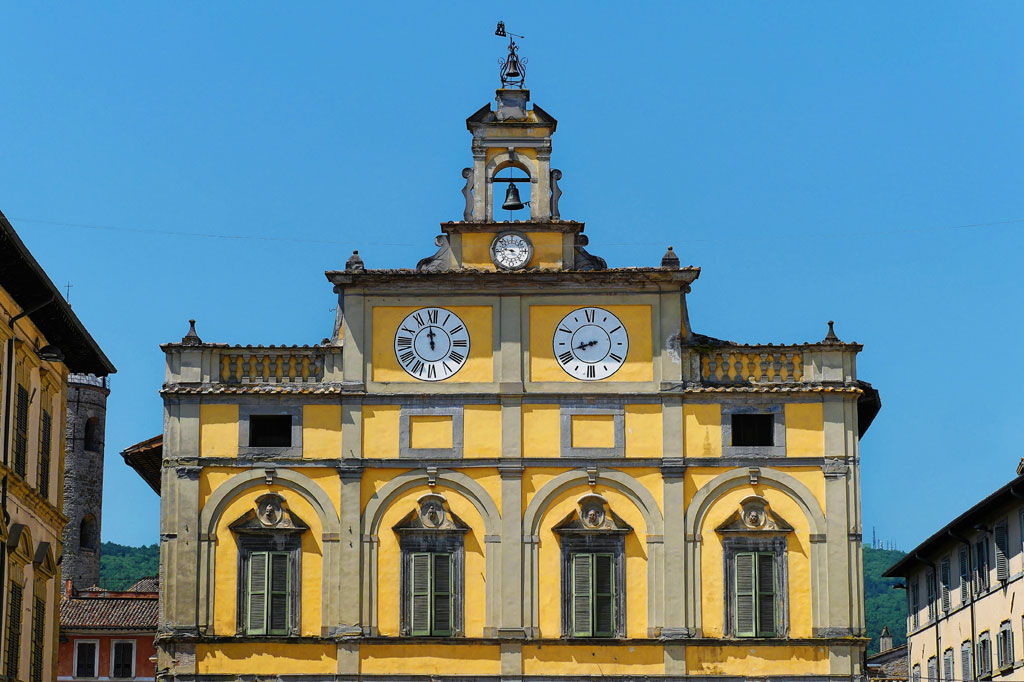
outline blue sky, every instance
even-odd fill
[[[592,250],[615,266],[656,264],[670,243],[684,262],[704,268],[687,301],[695,331],[739,341],[784,343],[820,340],[831,318],[841,339],[865,343],[858,373],[880,389],[884,408],[862,443],[864,529],[907,548],[1010,478],[1021,455],[1022,404],[1014,339],[1024,337],[1019,290],[1024,237],[1024,55],[1019,34],[1024,8],[1020,3],[587,3],[520,2],[492,3],[5,3],[0,120],[0,206],[56,283],[70,282],[73,307],[118,367],[109,401],[103,538],[130,545],[157,542],[158,499],[117,456],[121,449],[161,431],[162,355],[157,344],[181,338],[193,316],[203,340],[233,343],[315,343],[330,333],[335,299],[323,275],[358,248],[369,267],[410,267],[433,250],[439,222],[461,217],[461,170],[471,159],[464,119],[493,98],[504,42],[492,34],[498,18],[519,34],[533,100],[560,120],[551,163],[563,171],[561,216],[586,221]]]

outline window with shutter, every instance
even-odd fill
[[[409,580],[410,594],[409,604],[411,613],[410,633],[415,636],[452,636],[455,632],[453,607],[454,597],[453,554],[445,552],[418,552],[411,554],[409,562],[411,575]]]
[[[951,559],[948,557],[942,560],[940,564],[940,590],[941,608],[944,613],[948,613],[951,609],[950,587],[951,575]]]
[[[950,681],[954,680],[954,669],[953,650],[950,648],[945,651],[943,657],[943,680]]]
[[[50,461],[51,455],[52,421],[49,411],[43,410],[41,414],[40,431],[40,440],[38,474],[37,488],[42,497],[48,499],[49,494]]]
[[[6,673],[9,678],[17,680],[20,661],[20,642],[22,607],[22,586],[12,582],[10,588],[8,618]]]
[[[600,637],[609,637],[614,635],[615,627],[614,610],[615,606],[614,585],[614,557],[610,554],[594,554],[594,561],[593,597],[594,605],[594,635]]]
[[[1005,520],[995,525],[993,533],[994,540],[996,576],[998,580],[1003,581],[1008,580],[1009,576],[1008,555],[1009,551],[1008,542],[1008,526]]]
[[[927,678],[928,682],[938,682],[937,671],[937,660],[935,656],[928,658],[927,663]]]
[[[611,553],[573,553],[571,557],[571,611],[572,625],[571,632],[573,637],[611,637],[616,635],[616,587],[615,583],[616,561],[615,555]]]
[[[972,659],[972,645],[970,641],[964,641],[961,646],[961,678],[962,682],[971,682],[974,678],[971,657]]]
[[[433,553],[432,558],[432,578],[431,582],[432,592],[431,616],[432,620],[431,634],[437,636],[451,636],[453,631],[452,604],[453,600],[452,569],[452,555],[448,553]]]
[[[767,552],[738,552],[734,558],[735,604],[735,634],[739,637],[770,637],[777,635],[777,615],[775,554]]]
[[[969,601],[970,595],[970,586],[969,577],[970,573],[969,560],[969,550],[965,547],[961,547],[959,551],[959,565],[960,587],[960,595],[961,605],[965,605]]]
[[[775,559],[774,555],[769,553],[757,553],[757,635],[761,637],[776,636],[776,595]]]
[[[412,623],[411,628],[412,634],[418,636],[425,636],[430,634],[430,553],[416,553],[411,556],[411,618]]]
[[[29,392],[19,383],[17,389],[15,424],[14,463],[14,470],[20,477],[25,478],[27,471],[28,421],[29,405]]]
[[[42,682],[44,657],[46,601],[36,596],[34,603],[32,626],[32,640],[31,644],[32,652],[30,671],[30,678],[32,682]]]
[[[912,669],[912,682],[921,682],[921,669],[919,664],[915,664]]]
[[[976,585],[975,594],[980,595],[989,589],[989,571],[988,548],[987,538],[983,538],[982,540],[975,544],[975,581]]]
[[[997,655],[998,665],[1001,670],[1013,666],[1014,662],[1013,649],[1013,636],[1010,621],[1004,621],[1000,626],[999,632],[997,636]]]
[[[130,678],[134,676],[134,662],[135,646],[133,641],[114,641],[112,648],[112,676],[115,678]]]
[[[978,676],[989,675],[992,670],[991,647],[989,632],[985,632],[980,635],[977,646],[976,663],[976,671]]]
[[[75,648],[75,664],[74,677],[97,677],[97,669],[98,641],[77,641]]]

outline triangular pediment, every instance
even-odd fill
[[[269,532],[288,533],[300,533],[309,529],[308,525],[300,518],[285,506],[284,498],[276,493],[267,493],[257,498],[255,508],[248,511],[231,524],[228,528],[237,533],[265,533]]]
[[[429,533],[434,532],[465,533],[470,530],[469,526],[457,515],[449,510],[444,496],[434,493],[428,493],[417,499],[418,507],[413,509],[399,522],[392,527],[394,531],[400,533]]]
[[[783,534],[793,532],[793,527],[781,517],[770,509],[765,511],[765,517],[760,525],[752,524],[744,520],[744,515],[742,511],[736,511],[723,523],[714,530],[722,534],[736,533],[755,534],[762,533]]]
[[[618,534],[623,535],[633,531],[632,527],[628,524],[609,507],[606,500],[602,496],[595,494],[589,494],[581,497],[578,501],[578,506],[551,529],[557,534]]]
[[[39,543],[35,551],[33,561],[35,568],[36,574],[51,578],[56,574],[57,566],[55,561],[51,543],[43,541]]]

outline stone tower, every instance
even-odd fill
[[[66,421],[66,444],[64,478],[64,502],[63,511],[69,521],[63,532],[63,553],[62,570],[64,578],[72,580],[74,587],[81,588],[98,585],[100,580],[100,551],[103,467],[106,404],[110,386],[105,378],[97,378],[91,375],[72,374],[69,378]]]

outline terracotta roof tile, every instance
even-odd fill
[[[64,629],[122,629],[156,630],[158,621],[158,598],[154,595],[128,598],[114,597],[62,597],[60,604],[60,627]]]

